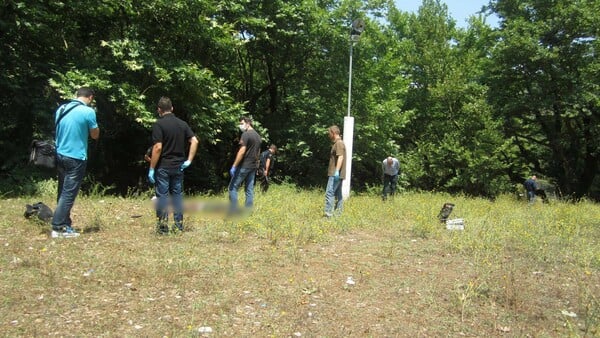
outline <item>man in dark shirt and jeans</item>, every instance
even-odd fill
[[[536,182],[537,178],[534,174],[524,182],[524,186],[526,190],[529,203],[534,203],[536,194],[537,186]]]
[[[175,225],[173,231],[183,231],[183,187],[184,169],[190,166],[197,150],[198,140],[187,123],[178,118],[172,113],[173,109],[171,101],[168,97],[160,97],[157,109],[160,117],[153,126],[152,135],[153,146],[148,176],[150,183],[155,184],[155,190],[158,201],[156,205],[156,215],[158,219],[157,230],[159,234],[168,234],[168,214],[169,194],[171,200]],[[189,142],[189,150],[186,156],[186,148]]]
[[[273,155],[277,153],[277,148],[275,144],[271,144],[269,148],[261,153],[260,157],[260,161],[259,168],[257,173],[261,187],[262,192],[267,192],[270,184],[270,175],[271,175],[275,160]]]
[[[242,183],[245,183],[245,207],[249,209],[253,207],[254,184],[256,172],[259,165],[259,156],[261,143],[261,139],[258,133],[252,128],[252,119],[248,117],[241,117],[239,127],[242,133],[239,143],[240,147],[237,153],[233,164],[230,170],[231,180],[228,188],[230,204],[229,213],[234,214],[238,212],[238,191]]]

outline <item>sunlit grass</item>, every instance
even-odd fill
[[[72,212],[75,226],[84,232],[79,238],[65,240],[48,238],[49,226],[23,219],[24,205],[41,200],[54,208],[51,181],[47,193],[32,199],[7,199],[0,201],[0,294],[3,310],[0,315],[0,329],[8,336],[65,335],[94,336],[197,336],[199,327],[211,327],[217,336],[290,336],[298,332],[306,336],[409,336],[496,335],[503,332],[512,336],[559,335],[592,336],[600,334],[600,206],[589,202],[533,204],[504,195],[494,201],[445,194],[405,192],[383,203],[377,194],[351,195],[340,217],[323,218],[324,190],[300,190],[290,185],[274,185],[267,194],[256,192],[254,212],[246,217],[226,218],[222,211],[186,213],[187,232],[161,237],[154,234],[154,218],[149,196],[124,198],[100,196],[101,186],[94,194],[79,197]],[[464,231],[449,231],[436,218],[444,202],[456,204],[450,218],[464,218]],[[188,201],[206,201],[223,206],[228,202],[225,194],[218,196],[188,196]],[[346,284],[347,277],[352,277],[356,285]]]

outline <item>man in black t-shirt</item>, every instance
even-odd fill
[[[233,164],[230,170],[231,180],[228,188],[230,204],[229,212],[233,214],[238,212],[238,191],[242,183],[245,183],[245,207],[249,209],[253,208],[253,191],[256,171],[259,165],[259,156],[261,143],[261,139],[258,133],[252,128],[252,119],[248,117],[241,117],[239,127],[242,133],[239,143],[240,147],[237,153]]]
[[[272,144],[269,148],[261,153],[260,157],[260,161],[259,168],[257,173],[261,187],[262,192],[267,192],[270,182],[270,175],[271,175],[275,160],[273,156],[277,151],[276,145]]]
[[[168,212],[169,194],[173,210],[173,216],[175,224],[174,231],[183,231],[183,172],[191,163],[197,150],[198,140],[187,123],[178,118],[172,113],[173,109],[171,101],[168,97],[160,97],[157,109],[160,117],[153,126],[152,133],[153,148],[150,158],[150,168],[148,174],[148,178],[151,184],[155,184],[155,192],[158,199],[156,204],[157,230],[159,234],[168,234]],[[189,143],[189,151],[185,153]]]

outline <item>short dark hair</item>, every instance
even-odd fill
[[[271,144],[269,148],[270,149],[274,151],[274,152],[278,152],[276,151],[278,150],[276,145],[275,144]]]
[[[89,97],[95,95],[94,90],[88,87],[81,87],[77,90],[76,95],[76,97]]]
[[[160,110],[164,112],[168,112],[172,111],[172,104],[171,99],[165,96],[162,96],[159,100],[157,105]]]
[[[240,122],[242,122],[242,121],[250,125],[252,125],[252,123],[253,121],[251,117],[245,116],[241,116],[239,119]]]

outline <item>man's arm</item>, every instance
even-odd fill
[[[238,167],[242,160],[246,151],[246,146],[241,146],[237,153],[236,157],[232,166],[234,167]]]
[[[195,135],[189,139],[190,145],[190,147],[187,160],[191,162],[192,162],[197,150],[198,144],[199,142]]]
[[[99,128],[93,128],[89,130],[90,137],[95,140],[99,139],[100,132]]]
[[[265,163],[264,176],[267,176],[268,174],[269,168],[270,170],[271,158],[269,157],[268,156]]]
[[[152,150],[152,154],[151,158],[150,167],[152,169],[156,168],[156,166],[158,162],[162,152],[162,142],[159,142],[155,143]]]
[[[343,155],[339,155],[337,159],[336,168],[336,170],[341,171],[341,169],[343,162],[344,157]]]

